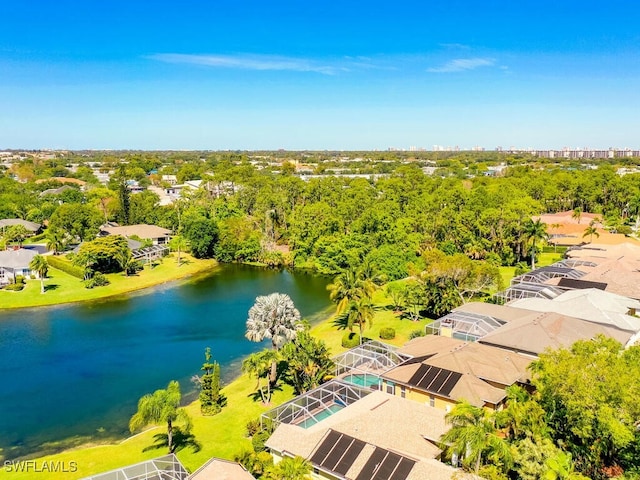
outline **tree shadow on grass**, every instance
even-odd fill
[[[252,399],[252,401],[262,403],[262,397],[259,389],[258,389],[248,395],[247,396],[247,397]],[[275,391],[281,392],[282,390],[282,384],[281,382],[271,387],[271,395],[272,397]],[[267,394],[267,390],[266,386],[263,385],[263,392],[266,397]]]
[[[180,427],[174,427],[173,432],[173,440],[172,453],[176,453],[188,447],[192,450],[193,453],[197,453],[201,450],[202,446],[196,439],[192,433],[183,431]],[[167,433],[159,433],[154,436],[154,444],[144,448],[142,451],[145,452],[158,449],[166,449],[168,446],[168,438]]]
[[[45,292],[57,290],[59,287],[59,285],[57,284],[45,284],[45,286],[44,288]]]

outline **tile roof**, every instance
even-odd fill
[[[530,315],[513,321],[488,334],[478,341],[482,344],[502,347],[513,351],[522,352],[538,355],[548,348],[568,347],[578,340],[590,339],[600,334],[616,339],[624,345],[632,338],[632,332],[621,330],[613,327],[552,312],[541,313],[532,311]]]
[[[532,358],[474,342],[470,343],[445,336],[429,335],[411,340],[398,351],[417,355],[413,361],[409,361],[385,373],[383,378],[456,401],[466,400],[477,407],[487,403],[498,404],[506,397],[505,390],[498,385],[508,386],[517,382],[526,383],[529,379],[527,368]]]
[[[0,229],[16,225],[22,225],[28,230],[33,232],[37,232],[41,228],[41,224],[25,220],[19,219],[0,219]]]
[[[294,424],[280,424],[266,443],[267,447],[278,452],[312,458],[317,465],[322,465],[324,460],[319,457],[329,455],[332,459],[323,468],[334,471],[347,469],[345,478],[358,478],[376,449],[382,449],[417,462],[406,478],[410,480],[423,478],[450,479],[456,470],[435,460],[442,451],[434,444],[449,428],[445,421],[445,412],[427,405],[378,391],[372,393],[306,429]],[[350,445],[360,452],[355,456],[351,455],[339,466],[340,460],[328,450],[329,442],[323,448],[323,442],[328,438],[339,438],[343,438],[343,448],[338,449],[342,455]]]
[[[10,250],[0,251],[0,267],[8,268],[13,270],[18,269],[28,268],[31,261],[38,253],[38,251],[29,249],[20,249],[16,250]]]
[[[212,458],[189,476],[187,480],[256,480],[241,464],[227,460],[216,458]]]
[[[640,318],[630,315],[629,313],[640,312],[640,301],[628,297],[592,288],[587,289],[570,290],[551,300],[538,298],[530,298],[512,301],[509,306],[540,312],[554,312],[599,323],[634,332],[640,331]]]
[[[171,234],[171,231],[167,229],[153,225],[141,224],[136,225],[120,226],[109,227],[111,226],[105,226],[101,227],[102,231],[112,235],[122,235],[126,237],[134,235],[144,239],[162,238]]]

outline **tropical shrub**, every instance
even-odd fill
[[[416,338],[420,337],[425,336],[425,331],[422,329],[418,329],[410,332],[408,337],[410,340]]]
[[[360,337],[358,333],[354,332],[346,332],[342,338],[342,342],[341,343],[343,347],[348,348],[352,348],[358,346],[360,343]]]
[[[100,272],[96,272],[93,277],[85,281],[85,288],[91,289],[95,287],[99,287],[109,285],[110,282],[106,276]]]
[[[390,327],[385,327],[380,329],[379,338],[387,340],[394,339],[396,335],[396,332],[394,328]]]
[[[265,443],[271,435],[271,433],[265,430],[253,434],[252,441],[252,445],[255,452],[259,453],[266,450]]]

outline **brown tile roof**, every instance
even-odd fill
[[[240,464],[226,460],[217,458],[212,458],[201,467],[189,476],[187,480],[255,480],[255,478]]]
[[[497,348],[477,343],[468,343],[464,341],[444,336],[429,335],[411,340],[398,352],[415,356],[415,358],[385,373],[383,378],[456,401],[466,400],[479,407],[486,403],[497,404],[505,398],[505,390],[498,385],[508,386],[517,382],[526,383],[529,378],[527,367],[531,361],[531,358]],[[457,378],[440,373],[435,376],[425,370],[428,366],[460,374]],[[528,315],[532,313],[524,310]]]
[[[267,447],[278,452],[309,458],[322,441],[329,430],[345,434],[368,444],[362,451],[348,471],[347,478],[356,478],[376,446],[392,451],[415,460],[425,466],[413,469],[407,479],[432,478],[450,479],[455,470],[434,460],[442,451],[432,442],[438,440],[449,428],[445,421],[445,412],[421,403],[376,391],[361,399],[308,428],[290,424],[281,424],[266,442]],[[433,470],[434,477],[418,476]]]
[[[166,237],[171,234],[171,231],[167,229],[153,225],[141,224],[136,225],[120,226],[108,227],[110,226],[103,226],[101,230],[112,235],[121,235],[127,237],[134,235],[144,239],[150,239]]]
[[[596,267],[579,266],[575,268],[587,272],[580,280],[603,283],[607,284],[605,291],[640,300],[640,245],[632,242],[626,242],[618,245],[592,244],[578,249],[568,251],[567,256],[572,259],[578,259],[595,263]],[[546,282],[551,285],[557,284],[558,280]]]
[[[543,214],[543,215],[533,217],[533,221],[539,219],[548,225],[556,224],[565,225],[577,225],[588,226],[591,221],[596,220],[602,220],[602,215],[584,212],[580,214],[579,221],[573,217],[574,210],[569,210],[563,212]],[[596,226],[601,227],[601,223],[597,223]]]

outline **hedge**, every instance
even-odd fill
[[[47,261],[50,266],[57,269],[62,271],[79,279],[84,280],[84,272],[82,268],[78,267],[59,257],[53,256],[47,256]]]

